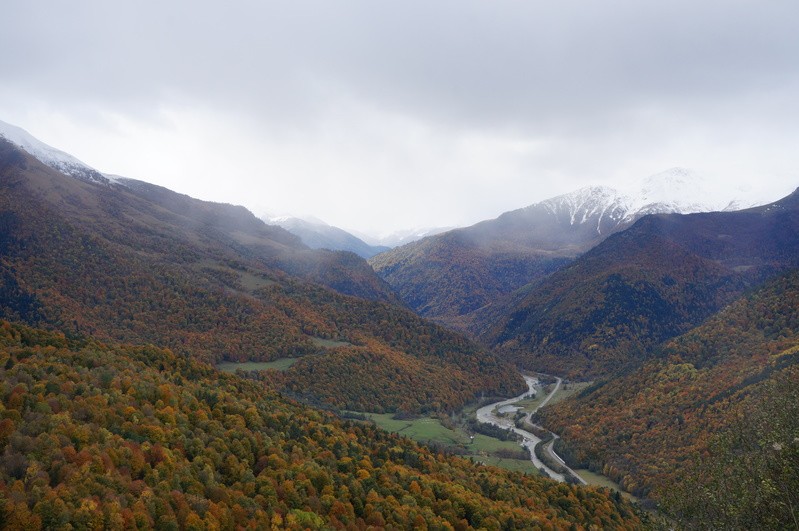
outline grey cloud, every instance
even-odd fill
[[[583,127],[589,120],[630,107],[696,105],[760,91],[773,85],[796,82],[799,59],[799,8],[795,2],[429,2],[129,2],[14,2],[3,9],[11,22],[0,38],[5,48],[18,51],[0,59],[6,81],[66,102],[90,99],[116,105],[137,102],[144,105],[181,99],[231,107],[243,106],[269,117],[293,119],[293,113],[313,115],[340,91],[376,106],[466,126],[515,127],[536,131],[550,127]]]
[[[448,224],[493,215],[590,182],[655,173],[671,166],[701,164],[713,173],[762,171],[784,181],[797,175],[799,130],[799,8],[795,0],[741,0],[475,1],[295,1],[287,2],[190,0],[111,2],[99,0],[50,1],[10,0],[3,3],[4,31],[0,33],[0,113],[35,101],[81,124],[117,115],[159,131],[169,128],[172,115],[184,120],[173,128],[212,129],[191,139],[162,138],[183,145],[181,153],[228,149],[236,155],[217,158],[216,167],[230,170],[247,190],[246,175],[261,175],[261,189],[287,208],[300,205],[333,223],[338,215],[356,227],[355,212],[380,194],[394,198],[394,221]],[[180,164],[167,149],[152,158],[167,161],[188,184],[180,190],[192,194],[201,180],[216,194],[215,174],[201,174],[207,164]],[[307,190],[322,188],[326,197],[342,191],[336,202],[308,197]],[[126,167],[161,175],[165,172],[136,163]],[[452,202],[430,201],[425,195],[452,197]],[[247,196],[224,199],[245,202],[259,193],[254,189]],[[138,138],[139,149],[153,149],[146,139]],[[376,208],[370,219],[385,215],[385,208]],[[234,167],[229,158],[249,159]]]

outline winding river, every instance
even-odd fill
[[[563,475],[552,470],[536,457],[534,449],[542,440],[534,434],[516,427],[512,419],[513,415],[506,417],[498,416],[496,412],[507,406],[514,404],[526,398],[535,391],[535,387],[539,384],[539,380],[535,377],[527,375],[523,375],[529,390],[515,398],[508,399],[485,406],[477,410],[476,417],[479,422],[491,424],[506,429],[510,429],[523,438],[521,445],[529,449],[532,462],[536,468],[543,469],[553,479],[562,482],[566,480]],[[544,449],[567,469],[583,484],[587,484],[581,477],[568,467],[554,451],[553,447],[554,439]],[[528,417],[547,404],[561,386],[562,380],[558,377],[555,387]]]

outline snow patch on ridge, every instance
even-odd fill
[[[685,214],[701,212],[738,210],[766,204],[775,200],[766,190],[759,193],[748,187],[740,187],[723,190],[714,187],[706,177],[692,170],[684,168],[672,168],[663,172],[638,180],[624,191],[604,186],[590,186],[531,205],[528,209],[543,207],[552,214],[569,220],[570,226],[595,222],[597,234],[602,234],[604,229],[611,230],[621,223],[630,222],[648,214],[680,213]]]
[[[723,210],[725,206],[729,204],[730,199],[720,198],[719,193],[712,188],[707,178],[697,172],[684,168],[672,168],[665,171],[645,178],[637,182],[637,191],[629,197],[628,207],[631,212],[640,214],[659,213],[689,213],[715,211]]]
[[[0,136],[7,140],[28,153],[44,164],[66,175],[87,181],[107,184],[111,179],[71,155],[50,146],[38,140],[22,128],[0,121]]]
[[[546,200],[529,208],[542,206],[555,216],[568,216],[570,225],[581,224],[596,221],[596,229],[598,233],[602,233],[602,219],[608,219],[615,222],[623,217],[625,200],[619,191],[612,188],[601,186],[593,186],[580,189],[574,192]]]

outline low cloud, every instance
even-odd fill
[[[0,117],[104,170],[154,181],[194,195],[244,204],[254,209],[311,212],[332,223],[355,228],[382,230],[410,225],[449,225],[473,222],[594,181],[612,183],[678,165],[694,167],[725,182],[756,179],[776,189],[798,179],[799,101],[799,7],[793,2],[579,2],[575,3],[513,2],[284,2],[139,2],[122,5],[98,1],[42,4],[12,0],[3,6],[6,25],[0,43],[9,52],[0,57]]]

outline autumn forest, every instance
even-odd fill
[[[542,209],[514,212],[489,223],[426,238],[365,260],[348,251],[309,248],[298,236],[262,221],[242,207],[198,200],[145,182],[91,173],[68,175],[0,137],[0,526],[4,529],[702,529],[783,529],[796,525],[799,497],[799,194],[768,205],[739,211],[641,215],[598,237],[594,230],[570,229]],[[520,405],[492,411],[508,425],[479,424],[475,411],[514,396]],[[376,425],[376,418],[409,423],[393,434]],[[491,450],[470,454],[462,442],[477,438]],[[526,432],[544,441],[526,448]],[[526,396],[531,378],[539,385]]]

